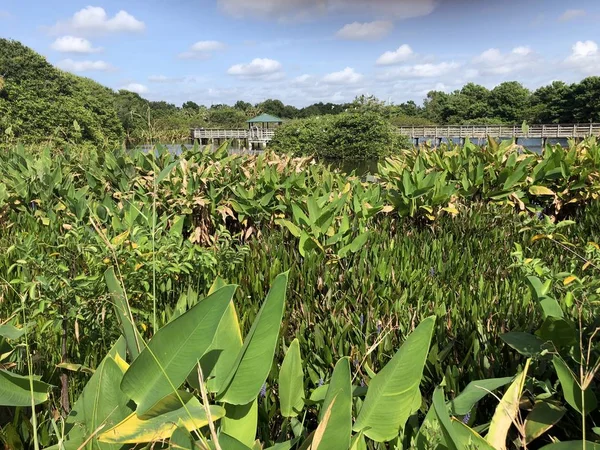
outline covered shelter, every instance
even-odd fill
[[[258,116],[248,120],[247,121],[249,129],[258,128],[262,128],[263,130],[275,128],[283,123],[282,119],[272,115],[268,114],[262,114]]]

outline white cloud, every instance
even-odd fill
[[[409,45],[403,43],[397,50],[393,51],[388,51],[384,53],[377,59],[376,64],[379,65],[391,65],[400,63],[408,60],[414,55],[413,51]]]
[[[385,72],[378,77],[381,80],[407,79],[414,78],[431,78],[444,76],[455,71],[461,67],[461,63],[451,62],[442,62],[440,63],[430,63],[410,65],[391,69]]]
[[[364,23],[356,22],[349,24],[347,24],[336,33],[337,38],[352,40],[377,40],[389,34],[393,28],[393,23],[390,21],[379,20],[381,21],[376,21]]]
[[[598,44],[593,41],[590,40],[586,41],[577,41],[572,47],[572,53],[565,61],[566,68],[575,69],[586,75],[590,75],[595,74],[600,71],[600,53]]]
[[[174,83],[181,82],[185,80],[185,77],[170,77],[163,75],[150,75],[152,76],[148,76],[148,81],[155,83]]]
[[[8,19],[13,17],[11,13],[7,11],[1,10],[0,11],[0,20],[3,19]]]
[[[178,57],[181,59],[205,59],[211,57],[214,52],[222,50],[226,48],[225,44],[221,42],[212,40],[208,40],[204,41],[199,41],[194,44],[190,47],[190,50],[179,54]]]
[[[519,46],[506,53],[501,52],[499,49],[495,48],[488,49],[472,60],[480,75],[485,76],[495,75],[495,76],[512,74],[516,73],[525,72],[533,69],[539,62],[539,57],[534,53],[532,49],[526,46]]]
[[[343,70],[338,72],[329,73],[322,78],[323,83],[330,84],[354,84],[359,82],[363,80],[363,75],[356,72],[353,68],[347,67]]]
[[[579,59],[597,56],[598,54],[598,45],[593,41],[590,40],[586,41],[579,41],[575,43],[572,47],[572,53],[571,58],[575,59]]]
[[[58,38],[51,44],[51,48],[59,52],[66,53],[92,53],[101,52],[103,49],[99,47],[93,47],[92,43],[88,40],[83,38],[71,36],[64,36],[59,38]]]
[[[210,40],[208,41],[199,41],[192,45],[192,51],[203,52],[213,52],[219,50],[225,49],[225,44],[218,41]]]
[[[121,90],[125,90],[139,94],[143,94],[148,92],[148,88],[144,85],[139,83],[130,83],[126,85],[119,88]]]
[[[71,59],[65,59],[58,62],[57,66],[63,70],[70,72],[75,72],[75,73],[91,71],[111,71],[115,69],[112,65],[106,62],[101,60],[93,61],[89,60],[79,61],[75,61]]]
[[[145,30],[145,24],[124,10],[120,11],[111,18],[102,7],[88,6],[74,14],[71,18],[65,21],[60,21],[48,30],[53,34],[71,33],[81,35],[94,34],[105,34],[123,32],[141,32]]]
[[[521,46],[513,49],[512,52],[513,54],[521,56],[526,56],[531,54],[532,52],[531,48],[527,46]]]
[[[570,21],[580,18],[586,15],[586,11],[582,9],[570,9],[566,11],[559,17],[559,21],[563,22]]]
[[[430,14],[438,6],[439,0],[255,0],[251,1],[243,0],[218,0],[219,7],[226,13],[238,18],[249,16],[265,19],[275,19],[283,21],[313,20],[330,13],[350,12],[360,14],[370,14],[374,16],[384,16],[393,19],[403,19],[422,16]]]
[[[280,73],[282,69],[281,63],[275,60],[266,58],[255,58],[250,63],[242,64],[236,64],[230,67],[227,72],[230,75],[246,78],[260,78]]]

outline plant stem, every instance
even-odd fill
[[[68,383],[68,376],[64,368],[60,376],[61,384],[61,414],[65,417],[69,414],[70,408],[69,404]],[[63,314],[61,330],[61,363],[67,363],[67,341],[68,321],[66,316],[63,310]]]
[[[215,445],[215,450],[222,450],[219,443],[218,438],[211,415],[210,410],[209,402],[204,381],[202,370],[199,361],[197,365],[198,369],[199,384],[203,403],[204,408],[207,416],[209,427],[214,445]]]
[[[156,265],[155,244],[156,222],[156,199],[157,193],[156,172],[157,168],[155,163],[155,168],[153,172],[153,182],[154,186],[153,199],[152,231],[152,245],[153,265],[152,263],[153,271],[153,334],[157,333],[156,312]]]

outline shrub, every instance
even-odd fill
[[[55,68],[43,57],[32,50],[15,41],[0,39],[0,64],[3,74],[2,88],[0,92],[0,146],[3,140],[15,140],[26,143],[35,143],[45,141],[51,141],[60,145],[66,143],[90,143],[100,146],[118,146],[123,138],[123,130],[113,105],[113,91],[91,80],[69,74]]]
[[[373,112],[361,113],[352,112],[326,117],[316,117],[291,121],[277,129],[275,136],[270,145],[276,152],[290,153],[296,156],[307,155],[313,155],[327,159],[352,160],[365,160],[376,159],[389,155],[397,148],[410,146],[407,138],[396,135],[392,126],[379,114]]]
[[[327,145],[327,136],[329,135],[333,120],[333,116],[318,116],[302,119],[292,120],[277,128],[274,138],[270,143],[271,147],[278,152],[291,154],[295,156],[310,155],[316,155],[320,153],[321,149]]]

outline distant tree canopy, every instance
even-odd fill
[[[568,84],[558,81],[531,91],[515,81],[501,83],[492,90],[472,83],[465,85],[462,89],[449,93],[438,91],[429,92],[422,108],[413,115],[424,117],[438,124],[481,123],[519,123],[525,120],[531,123],[585,123],[591,121],[596,122],[600,121],[600,77],[587,77],[579,83]]]
[[[192,101],[186,101],[181,107],[162,101],[149,101],[135,93],[123,90],[116,92],[91,80],[66,73],[50,65],[43,56],[15,41],[0,39],[0,144],[17,141],[31,143],[51,140],[60,145],[67,142],[86,143],[105,146],[128,145],[151,142],[180,142],[187,139],[192,127],[235,128],[246,128],[246,120],[262,113],[267,113],[287,120],[338,115],[349,112],[376,114],[396,126],[411,126],[438,124],[471,124],[520,123],[525,120],[531,123],[571,123],[600,122],[600,77],[589,77],[578,83],[568,84],[558,81],[531,91],[516,81],[504,82],[492,89],[472,83],[452,92],[430,91],[421,106],[411,100],[400,104],[387,104],[372,96],[359,96],[353,102],[340,104],[318,102],[300,109],[276,99],[269,99],[254,105],[240,99],[233,106],[215,104],[208,107]]]
[[[3,78],[2,89],[0,89],[0,143],[15,140],[27,143],[34,143],[51,140],[60,143],[91,143],[95,145],[110,146],[119,145],[123,137],[123,128],[114,106],[114,95],[113,91],[89,79],[75,76],[56,69],[41,56],[18,42],[0,38],[0,72]]]

